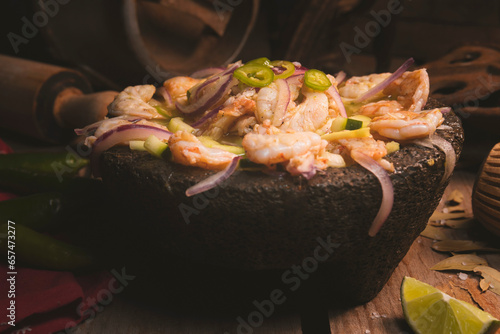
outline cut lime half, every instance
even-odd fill
[[[427,284],[410,277],[405,277],[402,282],[401,289],[401,301],[404,315],[407,322],[416,333],[429,334],[459,334],[494,333],[500,326],[500,322],[489,314],[468,303],[454,298]]]

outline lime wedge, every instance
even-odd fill
[[[401,289],[401,301],[404,315],[407,322],[416,333],[429,334],[457,334],[494,333],[496,329],[500,328],[500,322],[489,314],[468,303],[454,298],[427,284],[410,277],[405,277],[402,282]]]

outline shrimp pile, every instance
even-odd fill
[[[387,158],[388,153],[387,144],[391,142],[405,143],[412,140],[430,137],[443,122],[443,116],[440,109],[424,110],[429,93],[429,79],[426,69],[405,72],[368,99],[361,102],[357,100],[368,91],[388,80],[390,73],[374,74],[351,78],[339,84],[332,75],[324,75],[317,79],[308,77],[308,70],[300,64],[281,61],[280,65],[274,68],[268,63],[259,64],[271,79],[265,83],[258,82],[262,76],[261,72],[245,76],[237,75],[249,66],[237,62],[205,78],[178,77],[167,80],[159,88],[149,85],[129,87],[119,94],[109,107],[109,118],[84,130],[89,146],[100,136],[118,126],[133,123],[144,124],[171,132],[170,138],[165,140],[174,162],[184,165],[216,170],[223,170],[238,156],[260,166],[264,169],[281,169],[293,175],[301,175],[309,179],[326,168],[340,168],[356,163],[353,154],[360,152],[374,160],[388,171],[393,171],[394,167]]]

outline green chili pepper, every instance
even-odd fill
[[[271,64],[274,67],[281,68],[285,69],[279,74],[275,74],[275,79],[285,79],[289,77],[295,72],[295,68],[294,64],[288,61],[280,60],[275,60],[277,61],[272,61]]]
[[[9,261],[21,262],[34,267],[53,270],[76,270],[86,268],[92,264],[91,256],[84,250],[71,244],[66,243],[44,234],[42,234],[20,224],[13,222],[0,225],[0,248],[5,255],[9,250],[14,257],[8,257]],[[16,264],[9,262],[10,266]]]
[[[44,231],[49,230],[55,226],[55,216],[61,211],[62,201],[62,197],[61,193],[55,192],[50,192],[48,193],[43,193],[11,199],[3,201],[0,201],[0,222],[5,222],[9,220],[17,222],[22,222],[22,224],[37,231]]]
[[[247,64],[242,66],[235,70],[233,76],[243,83],[250,86],[255,87],[264,87],[268,85],[273,82],[274,78],[274,72],[268,66],[256,64]]]
[[[330,81],[324,72],[314,69],[310,69],[305,72],[304,77],[304,84],[308,87],[312,89],[320,91],[324,91],[330,87],[331,86],[331,82]]]
[[[264,57],[259,58],[255,59],[249,61],[244,65],[262,65],[270,67],[272,66],[271,63],[271,62],[268,58]]]
[[[10,190],[19,193],[29,193],[49,191],[59,191],[65,189],[70,180],[74,179],[78,175],[82,168],[89,164],[89,160],[78,157],[74,152],[65,151],[56,153],[18,153],[4,154],[0,155],[0,188]]]

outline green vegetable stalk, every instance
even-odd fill
[[[65,152],[55,153],[18,153],[4,154],[0,155],[0,188],[13,191],[19,193],[31,193],[47,191],[60,191],[65,189],[70,180],[78,176],[82,168],[88,165],[89,160],[80,158],[75,153]]]
[[[5,255],[9,249],[15,253],[15,260],[27,265],[38,268],[53,270],[77,270],[85,268],[92,264],[91,256],[83,249],[56,239],[44,234],[42,234],[20,224],[10,225],[6,223],[0,226],[0,248]],[[15,242],[9,244],[9,240]]]

